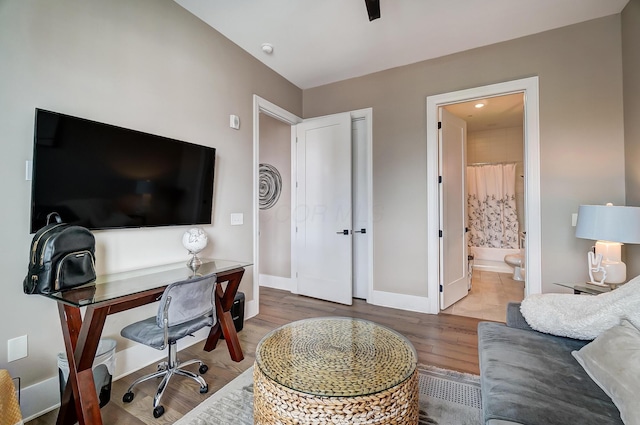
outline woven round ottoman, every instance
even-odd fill
[[[414,348],[406,338],[392,330],[369,321],[342,317],[327,317],[297,321],[278,328],[264,337],[257,346],[254,373],[254,423],[259,425],[276,424],[280,425],[297,424],[409,424],[416,425],[418,421],[418,384],[416,368],[417,356]]]

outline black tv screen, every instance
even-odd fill
[[[92,229],[205,224],[210,224],[212,215],[215,149],[168,138],[44,110],[35,109],[34,149],[31,212],[31,233],[46,225],[47,214],[57,212],[64,222],[80,225]]]

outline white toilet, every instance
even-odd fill
[[[506,263],[514,269],[512,279],[518,281],[525,281],[525,258],[524,251],[522,248],[518,254],[509,254],[504,256],[504,262]]]
[[[525,281],[525,244],[526,232],[520,232],[519,237],[519,243],[520,249],[518,254],[509,254],[504,256],[504,262],[506,263],[514,269],[512,279],[518,281]]]

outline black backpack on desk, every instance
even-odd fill
[[[28,273],[23,282],[23,289],[26,294],[37,294],[55,292],[76,287],[95,280],[95,239],[93,234],[84,227],[63,223],[58,213],[52,213],[47,216],[47,225],[36,232],[33,238],[31,245]],[[55,218],[55,223],[50,223],[52,217]]]

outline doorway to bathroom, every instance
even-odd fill
[[[443,168],[452,163],[460,163],[464,167],[460,181],[454,182],[459,188],[463,205],[444,203],[444,207],[460,208],[463,216],[467,254],[469,261],[463,297],[452,303],[442,305],[442,313],[474,317],[486,320],[500,320],[504,318],[505,307],[508,301],[521,301],[524,296],[524,261],[514,269],[504,261],[508,259],[524,259],[525,214],[524,209],[524,100],[522,92],[457,103],[441,106],[442,126],[453,127],[454,135],[448,137],[449,128],[444,129],[440,140]],[[442,146],[452,142],[461,146],[460,150],[449,149]],[[445,189],[449,194],[452,190],[450,186]],[[445,215],[449,217],[453,214],[449,212]]]
[[[469,249],[469,255],[473,256],[473,270],[500,272],[513,272],[512,268],[504,262],[505,255],[518,255],[524,246],[524,231],[526,220],[524,208],[525,191],[524,184],[524,101],[522,92],[447,105],[441,107],[466,123],[466,143],[465,147],[466,167],[466,179],[464,189],[466,200],[467,245]]]
[[[430,266],[429,289],[440,292],[438,311],[493,320],[504,320],[504,309],[508,301],[520,301],[526,293],[540,293],[539,206],[539,155],[537,112],[537,77],[434,96],[427,98],[428,138],[428,163],[437,167],[436,185],[429,177],[430,201],[437,192],[437,217],[433,213],[434,209],[430,208],[429,219],[430,226],[437,224],[437,248],[431,237],[429,261],[438,261],[436,272]],[[514,270],[503,260],[506,254],[529,259],[530,270],[525,274],[532,280],[531,285],[514,278]],[[437,133],[429,128],[436,116]],[[537,235],[530,240],[523,238],[526,233]],[[438,286],[434,287],[432,277],[437,277]]]

